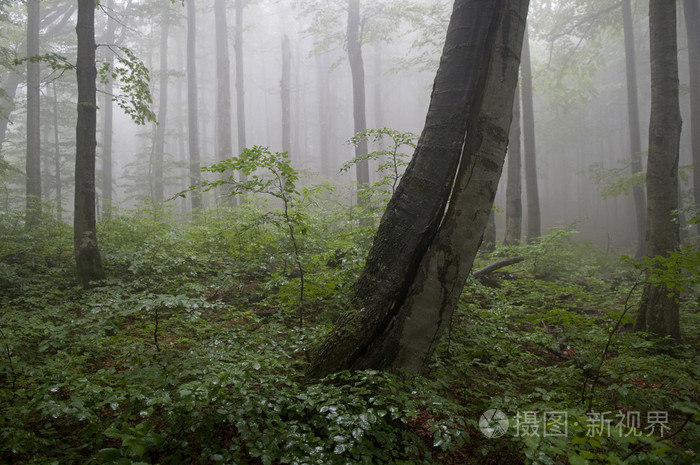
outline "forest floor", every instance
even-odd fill
[[[340,464],[471,464],[698,463],[700,447],[700,294],[694,269],[688,287],[679,292],[683,343],[673,346],[630,331],[641,293],[640,271],[614,254],[572,241],[572,229],[557,230],[534,243],[480,255],[476,267],[519,254],[526,260],[469,283],[426,377],[370,371],[342,373],[315,382],[303,378],[308,356],[347,303],[351,285],[360,269],[373,232],[346,225],[331,213],[307,216],[302,241],[306,284],[303,302],[299,302],[300,281],[285,233],[251,204],[232,213],[220,209],[193,222],[180,223],[162,212],[137,211],[100,223],[100,240],[107,276],[88,291],[77,287],[71,257],[71,232],[67,226],[47,220],[42,227],[29,231],[16,227],[20,218],[3,217],[0,261],[0,463],[19,464],[113,463]]]

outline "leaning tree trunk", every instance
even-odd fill
[[[40,103],[41,89],[40,62],[35,59],[39,54],[40,12],[40,0],[27,0],[27,63],[27,119],[26,150],[26,223],[29,228],[37,223],[41,216],[41,197],[42,193],[40,161],[41,150],[40,121]]]
[[[684,12],[688,42],[688,46],[690,77],[689,94],[690,92],[690,124],[692,155],[693,187],[695,208],[700,212],[700,6],[698,0],[684,0]],[[698,234],[700,235],[700,223],[696,225]]]
[[[191,185],[195,185],[199,183],[201,178],[200,165],[198,114],[197,72],[196,67],[196,19],[195,0],[186,0],[187,12],[187,66],[188,106],[188,133],[189,165],[190,181]],[[201,194],[196,190],[192,192],[191,201],[191,210],[193,214],[197,214],[202,206]]]
[[[623,0],[622,5],[626,66],[629,134],[631,169],[632,174],[642,173],[641,144],[638,98],[634,36],[630,0]],[[637,255],[638,259],[643,256],[645,248],[646,207],[643,187],[635,185],[632,190],[637,228],[637,240],[638,244]]]
[[[445,216],[443,227],[455,231],[463,226],[455,218],[471,208],[479,220],[459,233],[476,251],[491,204],[500,166],[496,148],[501,142],[504,149],[512,102],[507,101],[514,89],[518,55],[527,1],[493,0],[456,0],[454,6],[424,128],[412,160],[386,209],[362,273],[354,289],[353,310],[343,315],[332,332],[317,350],[309,369],[310,376],[322,376],[342,369],[399,367],[417,370],[428,359],[445,322],[436,322],[432,317],[451,313],[450,304],[464,285],[458,281],[467,269],[468,256],[455,256],[457,263],[441,264],[443,247],[453,247],[447,231],[442,229],[436,240],[438,227]],[[422,299],[421,286],[434,292],[433,280],[454,289],[422,309],[431,314],[429,324],[415,342],[421,346],[418,354],[405,353],[406,331],[413,332],[414,325],[402,317],[420,318],[421,308],[412,304]],[[446,218],[444,213],[452,188],[458,166],[462,166],[457,181],[455,201],[462,202],[463,196],[474,194],[474,185],[467,182],[470,177],[484,176],[476,202],[470,207],[454,202]],[[500,98],[507,107],[507,117],[501,118],[498,109],[492,108]],[[428,272],[436,266],[446,272],[445,280]],[[508,41],[510,46],[495,47]]]
[[[666,256],[679,248],[679,223],[672,217],[678,206],[678,169],[681,122],[679,103],[679,90],[676,25],[676,3],[663,0],[649,0],[649,15],[651,71],[651,114],[649,130],[649,146],[646,177],[647,189],[646,253],[648,257]],[[645,288],[635,324],[635,330],[648,332],[658,336],[671,336],[676,340],[680,339],[678,298],[664,285],[655,285],[648,283]]]
[[[348,6],[347,39],[347,47],[352,79],[353,97],[353,108],[354,130],[356,134],[367,129],[366,114],[365,77],[361,46],[360,27],[360,0],[350,0]],[[361,191],[369,187],[369,165],[367,160],[361,160],[356,165],[356,178],[358,186],[357,202],[362,205],[364,196]],[[355,156],[359,157],[368,153],[367,141],[361,140],[355,147]]]
[[[77,59],[76,66],[78,93],[76,137],[74,220],[74,245],[78,280],[83,287],[88,287],[91,280],[100,279],[103,275],[102,263],[97,241],[96,218],[95,166],[96,148],[96,77],[94,27],[95,0],[78,0],[77,37]]]
[[[524,155],[527,213],[527,241],[531,242],[541,234],[541,220],[537,174],[534,112],[531,61],[529,42],[529,36],[526,29],[522,53],[522,100]]]
[[[520,241],[522,233],[522,198],[521,175],[520,112],[520,92],[519,85],[516,85],[513,107],[513,113],[509,136],[509,142],[507,154],[508,165],[507,172],[506,199],[506,224],[504,241],[504,245],[515,245]]]

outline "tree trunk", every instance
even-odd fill
[[[622,0],[622,6],[626,65],[628,112],[628,120],[630,149],[631,171],[633,175],[642,172],[641,143],[636,70],[636,63],[633,26],[630,0]],[[640,186],[634,186],[632,191],[634,203],[637,228],[637,240],[638,244],[636,256],[641,259],[645,250],[646,209],[644,188]]]
[[[489,214],[485,230],[482,238],[481,245],[480,249],[486,252],[492,252],[495,250],[496,236],[497,234],[495,220],[495,214],[493,210]]]
[[[61,157],[59,133],[58,110],[58,97],[56,87],[56,82],[55,79],[52,83],[53,95],[53,115],[54,159],[54,164],[56,191],[56,215],[57,221],[62,222],[62,192],[61,163]]]
[[[679,89],[676,26],[676,3],[663,0],[650,0],[649,12],[651,74],[651,113],[649,131],[649,145],[646,182],[647,192],[646,253],[648,257],[664,256],[679,249],[679,223],[673,219],[673,213],[678,207],[678,169],[681,120],[679,105]],[[635,324],[635,330],[648,332],[658,336],[671,336],[676,340],[680,339],[678,296],[672,295],[666,286],[646,284]]]
[[[78,90],[76,138],[74,220],[74,244],[78,281],[86,289],[90,282],[103,277],[102,263],[97,241],[96,215],[95,169],[96,147],[96,80],[94,19],[95,7],[95,0],[78,0],[78,16],[76,29],[78,46],[76,67]]]
[[[360,0],[349,0],[348,7],[347,38],[347,48],[352,77],[354,129],[355,133],[367,130],[366,115],[365,78],[361,47],[360,26]],[[356,175],[358,186],[357,204],[364,203],[363,196],[360,191],[369,187],[369,168],[367,160],[363,160],[356,164]],[[355,147],[355,156],[359,157],[368,153],[367,142],[362,139]]]
[[[684,0],[684,12],[687,34],[689,60],[690,78],[689,92],[690,94],[690,124],[692,155],[693,179],[693,187],[695,208],[700,212],[700,8],[698,0]],[[700,222],[696,226],[698,235],[700,235]]]
[[[0,92],[0,108],[3,108],[0,112],[0,150],[2,149],[7,133],[7,128],[10,121],[10,115],[15,108],[15,104],[14,102],[16,91],[23,79],[21,75],[14,70],[9,70],[6,78],[3,83],[3,87],[4,95]]]
[[[521,176],[520,109],[520,90],[519,85],[516,85],[513,107],[513,113],[509,136],[509,142],[507,154],[508,166],[507,175],[506,198],[506,224],[504,241],[504,245],[515,245],[519,243],[522,233],[522,199]]]
[[[104,218],[109,219],[112,213],[113,192],[112,188],[113,182],[112,166],[113,132],[113,80],[109,78],[105,84],[102,110],[104,115],[103,123],[102,142],[102,169],[101,184],[103,212]],[[115,32],[117,23],[111,16],[107,20],[107,29],[104,40],[108,44],[112,44],[115,39]],[[114,65],[114,54],[108,47],[107,52],[107,61],[111,69]],[[107,4],[108,10],[113,11],[114,6],[114,2],[111,0]]]
[[[290,92],[291,70],[291,57],[289,37],[285,34],[282,38],[282,74],[280,82],[281,94],[282,124],[282,151],[290,154],[291,150],[291,128],[290,105]]]
[[[246,0],[235,0],[235,29],[234,40],[236,89],[237,119],[238,150],[241,154],[247,146],[246,136],[245,105],[244,70],[243,53],[243,12]],[[246,176],[242,173],[239,178],[243,183],[246,179]]]
[[[529,36],[526,29],[523,45],[521,70],[522,86],[522,104],[525,177],[527,204],[527,241],[531,242],[541,234],[541,220],[538,187],[536,160],[536,149],[533,96],[531,63],[529,41]]]
[[[200,167],[199,137],[198,118],[198,104],[196,58],[196,19],[195,0],[186,0],[187,12],[187,72],[188,94],[188,137],[190,184],[195,185],[199,183],[201,178]],[[191,209],[193,214],[197,214],[202,206],[201,194],[196,190],[192,192],[191,201]]]
[[[27,7],[27,62],[27,104],[26,169],[26,227],[31,227],[39,221],[41,216],[41,196],[42,192],[40,162],[41,149],[40,130],[40,103],[41,89],[40,62],[32,59],[38,57],[40,52],[39,47],[40,0],[27,0]]]
[[[160,69],[158,111],[156,137],[155,142],[153,174],[153,198],[156,203],[160,203],[164,201],[164,168],[165,140],[168,104],[168,48],[170,5],[171,0],[161,0],[161,23],[160,46]]]
[[[446,230],[435,236],[445,215],[444,227],[457,232],[469,246],[478,246],[470,236],[477,233],[476,242],[481,238],[493,197],[491,184],[500,168],[498,157],[479,149],[491,146],[494,136],[505,147],[507,127],[499,129],[492,125],[491,116],[502,122],[497,108],[489,117],[485,111],[499,99],[508,100],[508,84],[515,85],[515,73],[510,72],[510,62],[519,56],[519,47],[493,49],[499,40],[521,40],[522,25],[514,24],[507,28],[508,21],[523,21],[518,14],[504,14],[512,9],[525,13],[527,1],[491,0],[456,0],[454,6],[424,128],[412,160],[386,209],[360,277],[355,285],[351,311],[341,317],[333,331],[317,350],[309,369],[309,375],[319,377],[342,369],[400,367],[418,370],[429,357],[436,338],[445,326],[428,316],[429,324],[416,343],[422,344],[417,357],[405,354],[404,328],[411,332],[414,325],[399,320],[409,315],[413,318],[418,307],[410,303],[422,300],[421,287],[433,278],[455,287],[453,291],[431,302],[424,310],[432,315],[451,313],[450,302],[462,287],[459,279],[467,268],[468,256],[454,256],[460,264],[446,268],[448,281],[425,272],[441,260],[440,247],[453,248]],[[467,181],[471,174],[486,176],[479,183],[483,190],[472,207],[480,222],[467,226],[458,223],[456,217],[462,214],[468,216],[464,205],[457,202],[451,203],[451,211],[443,215],[460,165],[455,200],[463,201],[463,195],[476,195]],[[512,104],[505,101],[509,121]],[[503,72],[503,81],[493,74]],[[493,81],[485,91],[486,81]],[[500,91],[490,86],[502,87]]]
[[[330,147],[330,136],[332,129],[332,121],[333,113],[330,107],[330,84],[328,76],[329,72],[327,64],[320,54],[316,54],[315,58],[317,81],[318,91],[317,95],[318,101],[319,131],[321,173],[329,177],[333,175],[333,165]]]

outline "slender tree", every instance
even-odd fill
[[[103,122],[102,141],[102,160],[101,187],[103,211],[104,218],[108,219],[112,216],[113,188],[113,162],[112,158],[113,140],[113,123],[114,119],[113,106],[113,99],[114,87],[112,79],[108,79],[104,84],[104,93],[102,105]],[[107,20],[107,26],[104,37],[104,42],[108,44],[114,43],[116,38],[115,34],[117,25],[117,21],[110,15]],[[108,47],[106,53],[106,61],[111,70],[114,65],[114,52]],[[114,11],[114,0],[107,1],[107,7],[109,11]]]
[[[692,151],[693,183],[694,201],[696,209],[700,212],[700,5],[698,0],[684,0],[684,13],[688,42],[688,46],[690,77],[689,94],[690,92],[690,126]],[[700,235],[700,222],[696,225],[698,235]]]
[[[243,13],[248,0],[235,0],[235,21],[234,42],[235,64],[236,101],[237,117],[237,130],[238,150],[241,154],[247,146],[246,133],[245,98],[244,66],[243,55]],[[245,181],[245,175],[241,174],[241,180]]]
[[[527,241],[530,242],[541,235],[541,219],[537,175],[535,131],[531,59],[529,41],[529,35],[526,29],[523,45],[521,71],[522,93],[522,110],[525,176],[527,209]]]
[[[352,77],[354,129],[355,133],[367,130],[366,115],[365,76],[361,45],[360,0],[349,0],[348,5],[347,38],[347,48]],[[356,178],[358,185],[358,204],[363,202],[360,191],[369,186],[369,170],[368,161],[365,159],[356,164]],[[363,140],[355,146],[355,156],[359,157],[368,153],[367,142]]]
[[[230,71],[230,63],[228,41],[228,26],[226,8],[226,4],[224,0],[215,0],[214,8],[215,18],[216,51],[217,63],[217,142],[218,154],[217,159],[221,161],[234,155],[232,145],[231,122],[231,94]]]
[[[54,171],[56,191],[56,217],[59,222],[62,221],[62,211],[63,207],[62,200],[62,188],[61,165],[61,155],[59,133],[58,100],[58,96],[56,88],[56,82],[55,79],[52,83],[53,97],[53,131],[54,153]]]
[[[490,212],[504,158],[528,0],[456,0],[434,86],[425,126],[412,160],[386,209],[360,277],[355,286],[351,311],[345,314],[317,351],[309,369],[311,376],[323,376],[335,370],[373,368],[401,368],[416,372],[424,370],[449,320],[467,277]]]
[[[200,165],[198,114],[197,70],[196,67],[196,19],[195,0],[186,0],[187,16],[187,75],[188,97],[188,129],[189,163],[190,181],[191,185],[195,185],[199,183],[201,178]],[[198,212],[202,206],[201,196],[198,192],[194,191],[191,197],[191,208],[194,213]]]
[[[36,59],[39,54],[40,12],[40,0],[27,0],[27,55],[28,59],[26,63],[27,71],[27,109],[26,164],[26,223],[29,228],[39,221],[41,214],[41,197],[42,193],[40,159],[41,153],[40,124],[40,103],[41,89],[40,62]]]
[[[317,95],[319,126],[321,173],[328,177],[333,174],[330,145],[332,128],[333,114],[331,110],[330,98],[330,83],[328,66],[324,56],[320,54],[315,54],[316,79],[318,88]]]
[[[651,257],[663,257],[679,248],[679,225],[673,216],[678,207],[678,169],[681,122],[679,103],[679,89],[676,20],[676,3],[663,0],[650,0],[649,11],[651,78],[651,113],[649,131],[649,144],[646,181],[647,193],[646,256]],[[679,306],[677,299],[665,285],[649,283],[645,286],[635,325],[635,330],[648,332],[658,336],[670,336],[676,340],[680,339]]]
[[[161,0],[160,56],[159,102],[153,164],[153,198],[155,202],[163,202],[164,198],[164,169],[165,147],[165,138],[167,122],[168,104],[168,84],[169,80],[168,76],[169,72],[168,59],[168,47],[171,0]]]
[[[84,287],[88,287],[90,282],[103,276],[101,256],[98,247],[96,225],[95,161],[96,153],[96,78],[97,72],[95,62],[95,0],[78,0],[77,37],[77,56],[76,69],[78,89],[75,174],[74,229],[74,244],[78,281]]]
[[[509,141],[507,155],[508,166],[507,171],[506,200],[506,222],[504,242],[505,245],[515,245],[520,241],[522,233],[522,199],[521,195],[522,191],[521,182],[522,177],[521,168],[520,96],[520,92],[519,85],[516,86],[513,108],[513,112],[509,135]]]
[[[291,111],[290,104],[291,58],[290,43],[288,35],[284,34],[282,38],[281,46],[282,50],[282,73],[280,82],[281,94],[282,124],[282,152],[291,153]]]
[[[631,172],[635,174],[642,172],[641,146],[636,63],[634,37],[630,0],[622,0],[622,9],[626,66],[628,113],[628,128],[630,148]],[[637,258],[643,256],[645,248],[646,209],[644,187],[635,185],[632,190],[637,228]]]

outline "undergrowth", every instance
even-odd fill
[[[170,210],[147,206],[99,223],[99,238],[108,278],[86,291],[76,285],[72,264],[70,228],[48,218],[35,230],[24,230],[19,214],[3,213],[0,268],[0,463],[34,464],[225,463],[365,464],[474,463],[695,463],[700,449],[698,341],[700,332],[696,282],[681,295],[683,343],[670,352],[659,351],[654,341],[630,330],[640,292],[638,271],[620,258],[571,241],[572,231],[554,232],[534,244],[499,250],[480,258],[477,267],[506,256],[523,255],[527,260],[469,283],[426,377],[372,371],[344,372],[316,382],[303,379],[308,350],[326,334],[336,316],[346,309],[351,285],[361,269],[373,229],[358,227],[357,214],[326,200],[321,207],[306,205],[296,253],[269,210],[279,206],[253,197],[241,206],[204,211],[195,221],[185,221]],[[480,429],[480,415],[493,408],[506,413],[510,426],[502,437],[486,437]],[[297,327],[298,260],[305,269],[304,328]],[[544,435],[561,425],[566,417],[566,435]],[[651,432],[649,419],[661,420]]]

